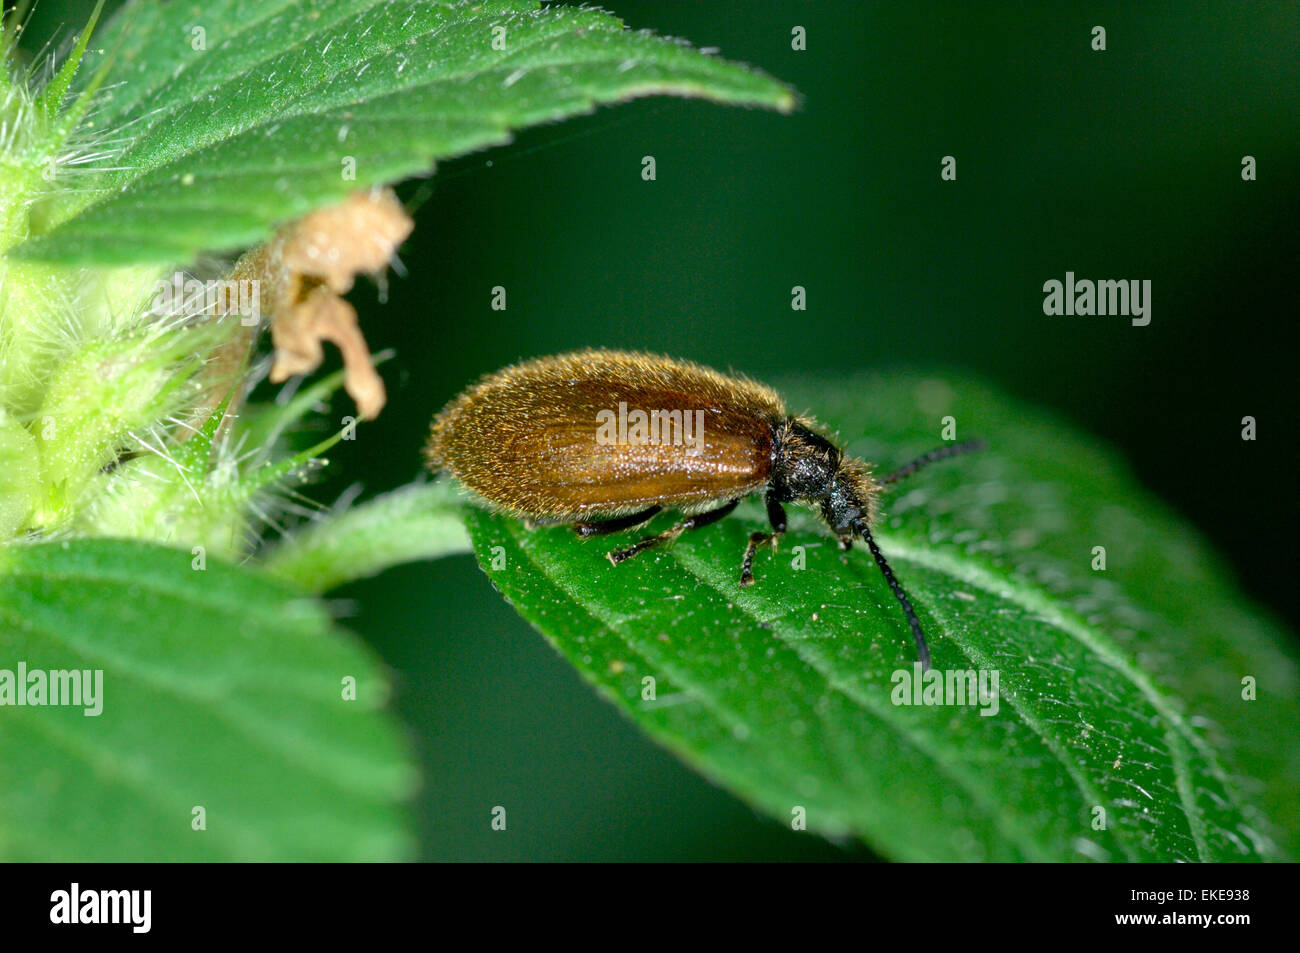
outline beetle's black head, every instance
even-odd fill
[[[876,500],[879,488],[863,464],[843,454],[841,450],[799,418],[791,417],[778,428],[773,447],[773,467],[769,482],[773,494],[781,501],[799,500],[818,504],[826,521],[834,532],[842,536],[855,533],[854,522],[865,520],[868,526],[874,521]]]

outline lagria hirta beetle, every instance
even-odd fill
[[[764,490],[770,531],[751,533],[741,562],[740,586],[753,584],[752,565],[758,546],[774,542],[787,529],[785,502],[815,504],[844,550],[858,537],[864,540],[908,620],[922,665],[929,668],[929,651],[916,613],[871,533],[883,488],[929,463],[982,446],[975,441],[945,446],[880,479],[865,464],[844,454],[806,418],[790,415],[776,392],[750,379],[726,375],[692,363],[648,354],[600,350],[588,350],[527,361],[488,375],[451,402],[434,420],[426,458],[433,471],[449,470],[461,483],[503,511],[538,523],[572,523],[580,537],[606,535],[643,525],[666,507],[679,511],[684,518],[666,530],[608,554],[614,564],[726,517],[748,495]]]

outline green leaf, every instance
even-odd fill
[[[810,410],[846,439],[850,451],[889,471],[937,445],[940,419],[953,415],[964,437],[983,436],[991,450],[927,467],[889,493],[876,535],[928,631],[936,670],[998,671],[997,714],[984,716],[979,705],[895,705],[895,673],[911,672],[916,652],[900,609],[862,545],[843,555],[813,510],[795,508],[779,556],[759,555],[754,587],[738,589],[739,560],[749,532],[765,528],[761,506],[747,502],[734,517],[614,567],[603,554],[645,531],[581,541],[563,526],[529,531],[519,521],[477,510],[467,517],[476,552],[494,584],[608,700],[696,769],[786,824],[805,812],[808,827],[834,838],[859,837],[887,856],[908,860],[1219,860],[1272,858],[1297,845],[1296,791],[1300,757],[1297,659],[1284,632],[1247,603],[1196,533],[1143,490],[1111,454],[1059,423],[974,382],[897,375],[791,385],[784,390],[794,411]],[[1258,679],[1258,701],[1243,701],[1242,678]],[[1106,571],[1092,570],[1095,545],[1107,549]]]
[[[271,574],[311,592],[325,592],[347,581],[371,576],[391,566],[420,559],[431,559],[471,551],[462,516],[459,491],[447,482],[408,486],[327,516],[300,529],[275,546],[264,556],[264,568]]]
[[[265,240],[276,223],[296,217],[360,188],[428,172],[432,162],[509,141],[512,130],[588,112],[600,104],[663,93],[790,111],[795,101],[791,89],[758,72],[693,50],[681,42],[631,30],[605,12],[509,0],[442,2],[358,0],[221,0],[201,6],[132,2],[119,13],[96,42],[113,56],[92,131],[121,146],[101,177],[32,216],[39,233],[13,253],[38,260],[102,264],[185,261],[201,250],[225,250]]]
[[[416,777],[395,725],[382,711],[389,690],[374,658],[333,628],[321,607],[247,571],[208,560],[205,571],[194,571],[190,552],[124,541],[97,540],[0,548],[0,699],[6,670],[102,670],[102,713],[88,717],[81,707],[0,706],[0,856],[7,860],[252,860],[395,859],[408,856],[412,845],[401,801],[412,793]],[[343,679],[355,678],[355,701],[343,700]],[[207,830],[193,830],[195,807],[203,807]]]

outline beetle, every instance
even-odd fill
[[[729,516],[744,497],[763,491],[770,528],[750,534],[741,562],[740,586],[753,584],[753,562],[758,546],[775,542],[787,529],[786,503],[814,504],[844,550],[862,538],[907,618],[923,668],[929,669],[930,656],[922,627],[907,595],[871,533],[883,488],[932,462],[983,447],[979,440],[945,446],[878,480],[864,463],[845,454],[808,418],[788,413],[777,392],[748,378],[723,374],[694,363],[646,353],[590,349],[526,361],[487,375],[450,402],[434,419],[425,458],[433,472],[445,471],[500,510],[535,524],[571,523],[581,538],[601,536],[642,526],[667,507],[681,512],[682,518],[668,529],[607,553],[613,565]]]

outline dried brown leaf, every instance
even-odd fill
[[[254,276],[261,282],[261,304],[271,316],[271,334],[276,356],[269,377],[274,383],[317,370],[323,359],[322,343],[329,340],[339,348],[344,362],[344,387],[356,403],[361,417],[374,419],[387,401],[383,382],[375,369],[354,308],[340,296],[350,290],[358,274],[378,275],[390,262],[397,248],[410,234],[414,223],[390,189],[378,189],[356,193],[338,205],[316,211],[282,228],[269,243],[243,257],[236,266],[234,277]]]

